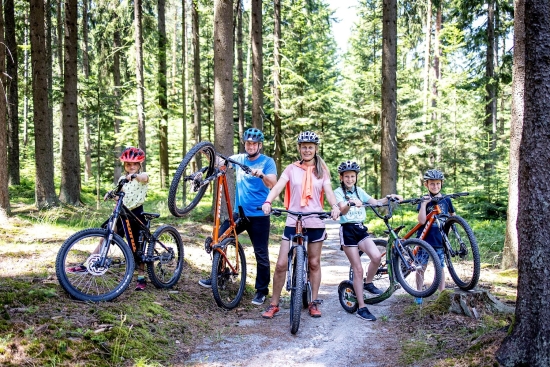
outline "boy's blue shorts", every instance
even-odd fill
[[[418,250],[417,256],[420,261],[425,266],[428,262],[428,258],[429,258],[428,254],[424,249],[420,248],[419,252]],[[434,248],[439,258],[440,262],[442,268],[445,268],[444,252],[443,248]]]

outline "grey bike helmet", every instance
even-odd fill
[[[304,131],[299,134],[297,141],[298,144],[303,143],[310,143],[319,144],[319,138],[317,134],[311,131]]]
[[[360,167],[356,162],[347,160],[349,161],[347,161],[342,163],[338,166],[338,173],[340,173],[340,174],[347,171],[353,171],[357,173],[359,173],[360,169]]]
[[[444,181],[445,179],[444,174],[440,171],[436,169],[430,169],[424,174],[423,179],[424,181],[431,180],[439,180]]]
[[[264,140],[264,135],[261,130],[260,130],[256,128],[249,128],[244,132],[243,137],[243,141],[259,142],[263,142]]]

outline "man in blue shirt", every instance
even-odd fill
[[[270,227],[270,216],[266,216],[262,211],[256,208],[262,206],[266,199],[270,189],[277,183],[277,172],[274,160],[260,153],[263,145],[264,135],[259,129],[251,128],[244,132],[243,138],[246,154],[239,154],[231,156],[230,158],[251,168],[252,172],[248,175],[236,164],[236,195],[234,208],[242,207],[249,221],[241,221],[237,227],[237,233],[247,231],[253,246],[257,264],[257,273],[255,285],[256,293],[251,303],[258,305],[263,304],[267,295],[270,281],[270,265],[268,248]],[[211,288],[211,278],[199,280],[200,286]],[[220,228],[221,234],[230,226],[227,219]],[[233,213],[234,219],[238,219],[239,213]]]

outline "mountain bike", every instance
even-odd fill
[[[308,243],[308,236],[303,233],[303,217],[312,216],[317,216],[322,219],[330,218],[331,212],[297,212],[276,208],[272,208],[270,214],[278,217],[285,213],[296,216],[296,234],[290,236],[289,243],[291,244],[288,255],[288,266],[286,288],[290,293],[290,329],[292,334],[296,334],[299,328],[302,307],[307,308],[312,301],[312,293],[311,284],[309,278],[309,271],[307,247]],[[258,210],[262,210],[259,206]]]
[[[442,213],[439,203],[446,198],[456,198],[469,195],[469,193],[458,193],[448,194],[441,197],[434,197],[430,200],[435,203],[431,212],[427,214],[426,219],[425,227],[419,239],[424,239],[429,230],[435,225],[440,232],[443,240],[443,246],[445,261],[452,279],[459,288],[466,291],[473,289],[478,283],[480,275],[480,256],[477,241],[472,229],[464,219],[457,215],[450,216],[447,214]],[[404,239],[414,236],[423,225],[419,223],[403,236]],[[420,204],[423,200],[422,198],[413,198],[402,201],[401,203],[410,203],[414,205]],[[403,226],[396,228],[396,231],[400,230]]]
[[[373,280],[374,285],[384,293],[376,295],[363,291],[365,304],[375,304],[383,301],[390,297],[400,286],[408,293],[415,297],[427,297],[436,292],[442,276],[442,270],[439,258],[433,247],[421,239],[412,239],[404,240],[400,238],[390,222],[393,215],[394,206],[398,200],[388,197],[388,203],[373,205],[366,203],[362,206],[368,207],[374,212],[376,216],[383,220],[387,228],[388,239],[385,248],[382,261]],[[353,272],[350,271],[350,280],[345,280],[340,283],[338,290],[340,304],[347,312],[354,313],[359,308],[353,285]],[[379,208],[386,207],[387,214],[383,214]],[[379,240],[377,245],[383,244]]]
[[[109,193],[108,198],[119,197],[105,228],[92,228],[79,231],[68,238],[61,247],[56,257],[56,273],[59,283],[70,296],[78,300],[96,302],[113,300],[125,291],[131,281],[135,268],[135,261],[146,264],[149,280],[158,288],[169,288],[176,284],[180,277],[183,269],[184,252],[182,239],[177,229],[169,225],[160,226],[154,233],[150,233],[150,222],[161,215],[154,213],[143,213],[146,222],[140,221],[123,203],[125,194],[122,190],[123,185],[129,181],[123,178],[114,190]],[[129,219],[134,219],[139,226],[139,233],[133,233]],[[123,231],[126,241],[115,231],[118,224]]]
[[[238,243],[237,226],[240,222],[247,220],[243,210],[239,207],[239,218],[234,220],[226,174],[229,162],[242,168],[245,173],[251,174],[251,168],[216,152],[212,143],[204,141],[197,144],[186,154],[175,173],[169,190],[168,203],[170,212],[177,217],[182,217],[193,209],[200,201],[210,183],[216,180],[215,191],[217,193],[214,211],[215,217],[211,236],[206,238],[204,246],[207,253],[213,253],[211,278],[213,296],[218,306],[228,310],[235,308],[239,303],[244,293],[246,282],[246,260],[243,247]],[[226,207],[229,214],[229,226],[223,233],[219,233],[221,221],[222,195],[225,199]],[[263,174],[258,177],[263,179]]]

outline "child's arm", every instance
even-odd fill
[[[130,181],[134,179],[142,183],[148,183],[149,177],[147,173],[141,173],[137,174],[127,175],[126,178],[129,182]]]
[[[418,223],[422,224],[422,225],[426,223],[426,207],[429,202],[430,202],[431,198],[429,196],[425,196],[424,195],[423,200],[420,205],[418,216]]]

